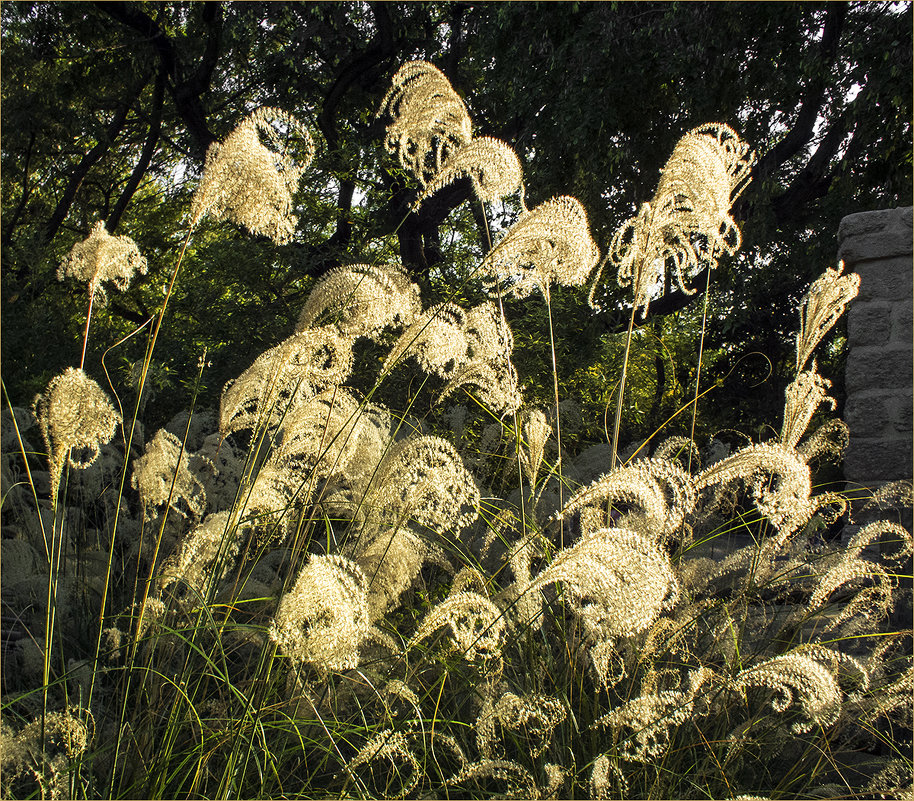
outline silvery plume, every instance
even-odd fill
[[[575,545],[562,549],[530,584],[527,592],[535,592],[550,584],[560,583],[564,586],[588,634],[594,641],[630,637],[648,628],[664,610],[672,607],[678,598],[679,588],[669,556],[654,538],[621,528],[604,528],[582,536]]]
[[[357,667],[359,659],[359,647],[369,635],[370,625],[367,600],[367,582],[364,574],[357,564],[341,556],[329,555],[312,555],[299,574],[292,589],[282,597],[269,633],[270,637],[286,655],[299,662],[309,664],[323,672]]]
[[[591,235],[585,209],[574,197],[560,196],[548,200],[529,211],[525,211],[484,259],[481,269],[493,276],[487,287],[494,292],[499,281],[505,285],[508,294],[517,297],[526,297],[536,288],[546,297],[550,283],[556,283],[568,286],[580,286],[586,281],[599,261],[599,250]]]
[[[203,174],[193,198],[191,209],[191,225],[195,226],[206,215],[218,220],[231,220],[254,234],[264,235],[281,244],[290,240],[297,224],[297,218],[292,212],[292,195],[297,189],[301,176],[313,157],[314,147],[310,134],[293,115],[276,108],[262,107],[249,114],[222,142],[212,144],[207,152]],[[287,152],[280,131],[301,141],[302,152],[298,161]]]
[[[139,490],[143,505],[149,515],[149,507],[166,503],[180,515],[186,517],[178,502],[182,499],[195,519],[201,518],[206,506],[206,494],[203,485],[190,469],[190,456],[180,439],[162,428],[147,445],[144,455],[134,460],[132,486]],[[209,461],[198,456],[197,461]]]
[[[678,287],[688,295],[695,291],[686,288],[686,280],[696,274],[703,266],[714,267],[721,255],[734,253],[741,244],[740,232],[730,214],[731,204],[746,186],[755,155],[731,128],[722,124],[706,124],[693,129],[679,141],[663,170],[654,197],[616,231],[610,246],[609,259],[616,266],[619,286],[634,286],[634,307],[645,315],[652,296],[662,285],[667,263],[671,261]]]
[[[298,393],[308,397],[332,385],[338,384],[348,376],[352,365],[352,339],[344,335],[334,326],[323,326],[318,328],[308,328],[291,336],[278,345],[261,354],[255,361],[238,379],[227,382],[223,390],[220,406],[220,431],[224,434],[265,424],[271,426],[278,425],[293,397]]]
[[[448,380],[441,394],[442,399],[460,387],[473,386],[478,391],[481,401],[494,410],[507,413],[520,407],[522,400],[515,370],[510,358],[513,347],[513,336],[505,318],[494,304],[486,302],[467,311],[452,303],[441,304],[427,310],[402,334],[389,353],[383,369],[387,372],[405,356],[413,356],[425,371]]]
[[[84,240],[75,244],[59,265],[57,274],[59,281],[71,277],[87,283],[90,297],[101,306],[105,304],[107,296],[104,284],[109,283],[119,291],[125,291],[135,273],[145,274],[147,270],[147,261],[140,253],[135,242],[127,236],[113,236],[108,233],[102,220],[94,224],[88,237]]]
[[[829,268],[814,282],[802,300],[800,307],[801,326],[797,336],[796,359],[796,367],[798,371],[802,370],[816,346],[842,315],[847,304],[859,293],[860,276],[854,272],[843,276],[844,262],[839,262],[838,268],[834,270]]]
[[[386,327],[396,325],[403,326],[412,324],[421,311],[421,301],[418,287],[410,281],[400,266],[353,264],[333,268],[316,282],[299,316],[295,332],[301,332],[323,321],[336,325],[343,334],[355,337],[363,336],[374,340]]]
[[[422,61],[412,61],[401,66],[393,77],[391,86],[381,103],[380,113],[387,113],[393,118],[387,129],[386,147],[391,153],[396,153],[402,166],[412,172],[424,187],[431,178],[440,171],[444,160],[457,148],[472,140],[472,124],[466,106],[442,72],[432,64]]]
[[[55,504],[64,463],[75,469],[84,469],[90,466],[99,455],[101,446],[111,440],[121,417],[101,387],[82,370],[70,367],[52,380],[43,394],[35,397],[33,409],[48,449],[52,497]]]
[[[472,138],[472,122],[464,102],[457,94],[444,74],[432,64],[422,61],[414,61],[406,63],[394,74],[391,87],[382,101],[379,113],[392,117],[387,129],[386,148],[397,156],[402,166],[414,174],[423,189],[413,205],[414,210],[431,195],[463,176],[469,177],[475,194],[481,202],[488,202],[522,189],[522,169],[517,155],[505,142],[491,137]]]

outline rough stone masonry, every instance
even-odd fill
[[[857,272],[861,278],[859,296],[848,307],[848,351],[845,379],[847,397],[844,418],[850,429],[850,442],[845,456],[844,473],[851,492],[856,484],[874,488],[887,482],[912,477],[912,396],[914,353],[912,322],[914,264],[912,260],[912,228],[914,209],[908,207],[852,214],[843,218],[839,227],[839,259],[845,261],[845,272]]]

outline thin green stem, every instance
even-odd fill
[[[691,422],[690,439],[694,444],[695,428],[696,425],[700,378],[704,345],[709,297],[710,269],[707,269],[706,284],[704,295],[702,322],[695,384],[694,405]],[[690,446],[687,472],[691,472],[692,458],[693,449]]]

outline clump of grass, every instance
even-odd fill
[[[51,419],[57,379],[37,408],[48,453],[40,456],[29,438],[29,415],[6,404],[3,433],[4,516],[18,536],[4,540],[4,627],[16,667],[3,696],[3,792],[14,797],[493,797],[696,798],[868,796],[910,790],[911,633],[887,625],[912,546],[911,533],[892,521],[866,525],[847,545],[814,543],[813,533],[848,512],[852,498],[814,488],[811,462],[838,451],[847,430],[834,423],[809,433],[814,413],[827,401],[828,381],[806,366],[815,347],[856,292],[855,278],[829,269],[803,299],[795,381],[788,388],[781,434],[702,465],[700,444],[679,436],[617,466],[618,422],[607,471],[579,487],[562,464],[560,386],[553,411],[527,406],[511,358],[513,341],[500,298],[539,290],[551,314],[550,284],[581,285],[600,262],[583,210],[574,198],[560,198],[524,213],[480,266],[493,300],[466,310],[452,298],[428,306],[399,265],[350,265],[330,272],[307,300],[296,330],[226,385],[218,412],[190,410],[135,448],[132,423],[120,443],[111,438],[121,418],[105,398],[105,425],[70,408],[66,429]],[[729,128],[717,125],[687,133],[664,172],[655,204],[624,225],[607,258],[635,289],[634,311],[648,304],[657,269],[669,260],[680,281],[740,243],[728,206],[743,185],[749,150]],[[387,145],[414,173],[424,196],[465,169],[483,201],[491,188],[524,194],[514,157],[484,161],[464,104],[434,67],[414,62],[400,70],[382,108],[392,116]],[[252,116],[209,157],[191,220],[209,211],[284,240],[294,228],[290,199],[301,168],[275,157],[259,137],[271,119],[291,124],[289,115],[273,110]],[[368,392],[351,387],[358,349],[390,341],[398,333]],[[413,369],[421,374],[395,408],[375,399],[393,373]],[[473,408],[444,410],[441,398],[466,397]],[[874,561],[865,551],[875,541],[895,544]],[[146,367],[165,312],[163,304],[147,350]],[[258,181],[240,185],[248,160]],[[910,505],[910,489],[899,488],[897,503]],[[87,447],[95,461],[69,453]]]

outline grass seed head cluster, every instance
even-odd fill
[[[801,301],[795,380],[787,387],[781,435],[708,460],[703,444],[678,435],[579,484],[560,437],[566,402],[549,411],[527,403],[512,357],[514,342],[502,302],[506,295],[551,306],[550,286],[594,283],[601,255],[580,202],[564,195],[527,210],[520,159],[506,143],[474,135],[467,106],[437,67],[412,61],[397,71],[379,112],[388,121],[386,148],[418,182],[417,205],[460,176],[468,176],[480,204],[518,192],[520,216],[482,260],[476,278],[490,299],[466,309],[453,297],[428,303],[400,264],[341,264],[316,281],[288,338],[263,353],[224,387],[218,413],[190,412],[146,439],[81,367],[58,375],[33,405],[49,465],[42,485],[26,412],[10,409],[3,422],[4,534],[11,523],[20,571],[4,599],[19,612],[8,654],[22,669],[3,697],[3,793],[18,797],[420,797],[765,798],[910,793],[911,633],[888,625],[912,545],[911,533],[890,519],[865,525],[845,544],[814,544],[812,534],[850,511],[852,498],[815,488],[812,462],[840,455],[848,430],[839,422],[808,429],[830,398],[812,353],[858,291],[859,278],[829,268]],[[730,207],[747,182],[755,155],[730,127],[714,123],[686,132],[663,171],[655,197],[619,228],[604,258],[643,314],[670,269],[680,286],[741,245]],[[261,108],[211,149],[191,209],[191,227],[221,219],[284,243],[295,233],[294,194],[315,150],[309,132],[288,112]],[[129,239],[109,237],[100,223],[60,267],[100,294],[103,280],[121,288],[146,265]],[[384,349],[371,390],[350,381],[365,346]],[[419,375],[398,407],[377,400],[378,387],[409,370]],[[881,493],[882,504],[910,505],[910,487]],[[422,392],[435,394],[432,413],[420,415]],[[715,546],[736,533],[743,545],[718,552]],[[895,543],[877,560],[868,545]]]

